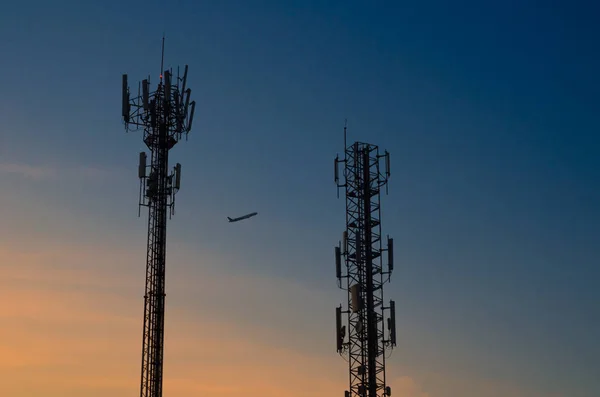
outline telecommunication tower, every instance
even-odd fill
[[[164,52],[164,36],[162,46],[161,72],[156,90],[150,91],[150,76],[138,85],[138,94],[132,99],[126,73],[122,78],[122,114],[125,124],[126,131],[143,130],[143,140],[150,152],[150,161],[148,165],[146,152],[140,152],[138,173],[140,184],[139,210],[143,207],[148,207],[148,226],[143,334],[140,397],[162,397],[165,308],[165,278],[167,214],[174,215],[175,195],[180,188],[181,176],[181,166],[178,162],[173,170],[169,171],[168,159],[169,151],[179,141],[190,132],[194,115],[195,101],[190,102],[191,91],[186,85],[188,66],[184,68],[183,76],[174,77],[172,70],[163,70]]]
[[[347,147],[346,140],[346,127],[344,127],[344,138],[345,154],[343,159],[335,157],[335,180],[337,187],[345,189],[346,205],[346,228],[342,235],[342,240],[335,248],[336,272],[339,287],[347,291],[347,305],[345,309],[340,306],[336,308],[336,341],[338,354],[347,356],[349,367],[349,390],[345,391],[345,397],[384,397],[391,396],[391,388],[386,384],[385,371],[385,353],[393,348],[396,344],[395,307],[394,301],[390,301],[389,306],[385,306],[383,299],[383,285],[390,280],[393,269],[393,238],[387,238],[387,248],[382,248],[380,208],[380,191],[385,186],[387,191],[387,184],[390,173],[389,153],[380,154],[378,146],[357,141]],[[343,175],[344,181],[340,182],[338,163],[344,163]],[[382,254],[387,251],[387,270],[384,272]],[[381,159],[385,164],[385,172],[380,171]],[[384,326],[384,321],[387,317],[387,333]]]

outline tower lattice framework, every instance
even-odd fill
[[[380,201],[381,188],[387,187],[389,175],[389,153],[380,154],[378,147],[369,143],[355,142],[347,147],[345,138],[345,159],[335,158],[335,180],[338,188],[345,188],[346,206],[346,227],[339,245],[335,247],[336,273],[340,288],[347,291],[347,307],[336,307],[336,336],[338,353],[347,357],[349,365],[349,389],[345,393],[345,397],[382,397],[391,395],[391,388],[386,384],[385,369],[385,354],[396,345],[395,330],[395,306],[392,300],[388,306],[384,305],[383,288],[385,283],[389,282],[393,267],[393,239],[387,238],[387,248],[382,247]],[[343,183],[340,183],[338,163],[343,163]],[[383,267],[383,252],[387,252],[387,271]],[[381,159],[385,161],[385,171],[380,170]],[[387,317],[387,328],[384,324]]]
[[[180,188],[181,166],[178,162],[173,170],[169,170],[169,152],[191,129],[195,105],[194,101],[190,102],[191,89],[185,89],[188,68],[186,64],[183,76],[174,77],[171,69],[161,72],[156,91],[150,91],[150,76],[140,83],[136,97],[132,98],[127,81],[127,74],[123,75],[123,109],[122,113],[127,131],[142,129],[144,142],[150,153],[148,165],[146,152],[140,152],[138,174],[140,181],[140,191],[139,208],[148,207],[148,227],[142,353],[140,397],[162,397],[165,314],[165,283],[167,220],[174,213],[175,195]],[[164,57],[164,38],[163,40],[163,59]]]

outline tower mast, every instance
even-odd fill
[[[346,127],[344,127],[345,154],[343,159],[335,157],[335,182],[338,188],[344,188],[346,199],[346,227],[340,243],[335,248],[336,272],[339,287],[347,291],[347,308],[340,306],[336,308],[336,340],[338,353],[347,355],[349,364],[349,390],[345,392],[345,397],[387,397],[391,395],[391,388],[386,384],[385,373],[385,352],[396,345],[395,312],[394,300],[386,307],[383,300],[383,285],[390,280],[393,269],[393,239],[387,237],[387,248],[382,248],[380,205],[380,190],[387,185],[390,174],[389,152],[380,155],[377,145],[359,142],[346,146]],[[343,175],[344,181],[340,182],[338,163],[344,163]],[[383,271],[382,254],[387,251],[387,271]],[[385,171],[380,170],[380,161],[384,159]],[[384,326],[384,320],[387,316],[387,333]]]
[[[161,72],[157,88],[150,92],[150,76],[139,84],[137,94],[132,99],[127,74],[122,75],[122,113],[126,131],[143,130],[143,140],[150,153],[150,161],[148,165],[146,152],[140,152],[139,158],[138,176],[140,180],[139,208],[148,207],[148,227],[142,353],[140,397],[162,397],[165,307],[166,234],[167,230],[167,218],[174,214],[175,195],[180,188],[181,174],[181,166],[178,162],[171,172],[168,163],[169,151],[191,130],[195,107],[195,101],[190,102],[191,91],[186,85],[188,67],[186,64],[182,78],[178,75],[174,79],[172,70],[162,70],[164,57],[164,36],[162,46]]]

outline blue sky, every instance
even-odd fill
[[[385,294],[398,303],[399,347],[388,364],[418,377],[431,397],[455,396],[442,381],[428,381],[438,374],[477,380],[488,379],[509,384],[526,395],[592,397],[600,393],[599,372],[600,293],[592,282],[598,278],[600,203],[600,143],[597,113],[600,63],[595,18],[600,8],[591,2],[555,2],[543,6],[527,1],[496,3],[428,1],[402,5],[387,1],[177,1],[167,7],[159,1],[103,2],[20,2],[4,6],[0,24],[5,60],[0,67],[4,80],[0,111],[0,164],[58,170],[59,177],[27,179],[5,172],[0,177],[11,186],[3,200],[12,235],[27,238],[60,238],[90,243],[97,239],[134,240],[142,262],[146,221],[137,218],[137,152],[143,149],[140,134],[125,134],[120,119],[120,75],[128,72],[131,83],[159,72],[161,34],[166,31],[166,65],[190,64],[189,85],[198,104],[191,139],[172,150],[171,160],[183,163],[183,187],[177,198],[177,213],[169,228],[169,242],[221,259],[214,271],[297,283],[327,298],[316,314],[297,305],[298,316],[325,339],[314,343],[295,333],[294,345],[332,348],[333,307],[345,297],[335,286],[332,250],[344,226],[344,203],[336,198],[332,172],[333,157],[343,151],[342,126],[347,117],[350,140],[368,141],[392,152],[390,195],[383,198],[383,232],[395,237],[397,271]],[[223,221],[227,217],[257,210],[258,218],[232,226]],[[198,271],[194,263],[181,264],[179,272]],[[289,321],[294,314],[282,303],[278,308]],[[460,396],[494,396],[493,391],[479,391]],[[84,167],[98,172],[74,171]]]

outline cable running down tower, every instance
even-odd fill
[[[387,248],[382,248],[380,208],[380,191],[385,186],[387,191],[387,184],[390,174],[389,152],[380,155],[378,146],[357,141],[347,147],[346,141],[346,127],[344,127],[344,138],[345,154],[343,159],[335,157],[335,182],[338,188],[344,188],[346,199],[346,227],[341,240],[335,248],[336,272],[339,287],[347,291],[347,308],[340,306],[336,308],[336,338],[338,354],[347,356],[349,365],[349,390],[345,392],[345,397],[391,397],[391,388],[386,384],[385,371],[385,352],[392,349],[396,344],[395,309],[394,301],[390,301],[389,306],[385,306],[383,300],[383,285],[390,280],[393,269],[393,239],[387,237]],[[343,175],[344,181],[340,182],[338,163],[344,163]],[[387,251],[387,271],[383,271],[382,254]],[[384,160],[385,172],[380,171],[380,160]],[[384,326],[384,318],[387,318],[387,333]]]
[[[122,79],[122,113],[126,131],[143,130],[143,140],[150,152],[150,161],[148,165],[146,152],[140,152],[138,174],[140,181],[139,211],[143,207],[148,207],[148,231],[145,293],[140,397],[162,397],[164,328],[165,318],[165,278],[167,217],[174,214],[175,195],[180,188],[181,176],[181,166],[178,162],[173,170],[169,171],[168,159],[169,151],[185,136],[190,132],[194,115],[195,101],[190,102],[191,90],[186,85],[188,65],[180,78],[178,69],[174,82],[172,69],[163,71],[164,49],[164,36],[162,46],[161,72],[156,91],[150,91],[150,76],[139,84],[136,96],[132,99],[126,73]]]

